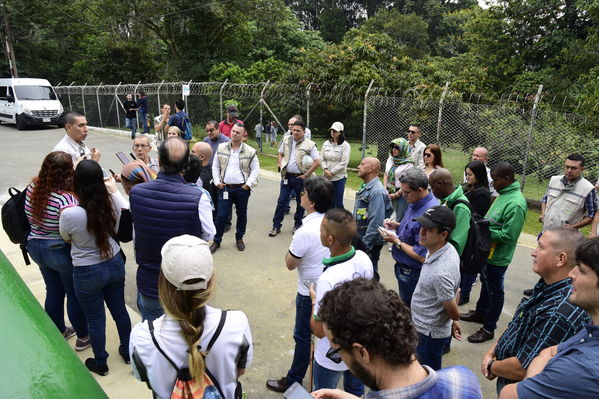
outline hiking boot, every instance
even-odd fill
[[[91,346],[89,334],[87,337],[81,338],[77,338],[75,348],[76,351],[82,351],[90,347]]]
[[[105,376],[108,375],[109,371],[108,366],[106,365],[101,366],[97,364],[96,359],[92,358],[88,358],[85,362],[85,366],[87,367],[89,371],[93,372],[101,376]]]

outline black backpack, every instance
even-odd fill
[[[491,238],[489,226],[489,221],[475,212],[468,201],[458,199],[453,203],[452,210],[459,203],[465,204],[471,210],[470,228],[464,250],[461,256],[460,269],[460,274],[476,274],[480,272],[490,253],[491,245]]]
[[[26,246],[27,244],[27,238],[30,232],[31,228],[25,212],[25,208],[26,190],[21,191],[11,186],[8,191],[10,197],[2,207],[2,225],[10,240],[15,244],[19,244],[25,261],[26,265],[30,265],[31,263],[29,259]]]

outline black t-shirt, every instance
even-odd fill
[[[126,100],[123,104],[127,118],[136,118],[136,111],[130,109],[139,107],[135,101],[130,101]]]

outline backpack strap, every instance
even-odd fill
[[[153,321],[150,319],[148,319],[148,325],[152,340],[154,344],[158,350],[168,361],[175,369],[178,374],[180,370],[174,362],[170,359],[159,345],[156,339],[154,334],[154,330]]]
[[[472,214],[473,212],[471,205],[468,201],[462,199],[458,199],[454,201],[452,206],[447,206],[452,210],[453,212],[453,210],[457,204],[463,204],[467,206],[471,212]]]

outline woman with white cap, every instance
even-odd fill
[[[152,322],[145,321],[136,325],[132,330],[129,349],[133,359],[132,366],[135,377],[148,383],[157,398],[170,398],[178,376],[178,369],[189,368],[190,375],[203,389],[210,385],[204,378],[206,374],[224,399],[241,398],[241,386],[237,380],[251,362],[253,353],[251,333],[246,315],[240,311],[224,311],[207,305],[216,288],[212,255],[208,243],[195,236],[184,235],[170,239],[165,243],[161,251],[162,258],[159,282],[159,293],[160,301],[166,313]]]
[[[335,189],[335,195],[334,206],[337,208],[344,208],[343,202],[343,198],[347,175],[347,168],[351,151],[350,144],[345,140],[344,129],[344,125],[340,122],[334,122],[330,128],[330,139],[323,143],[321,154],[322,161],[321,166],[324,172],[324,176],[332,182]]]

